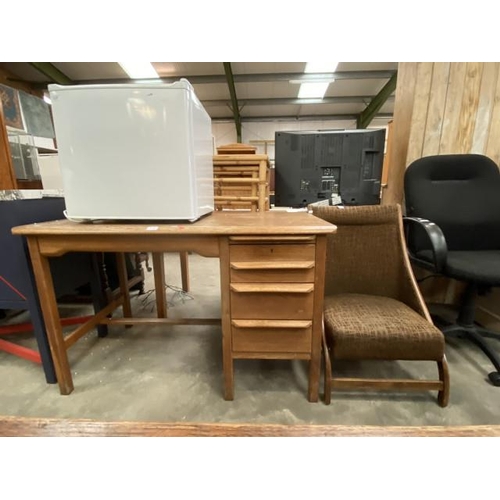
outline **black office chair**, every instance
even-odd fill
[[[432,272],[465,282],[466,286],[460,305],[458,316],[455,324],[441,328],[445,336],[465,337],[475,343],[490,359],[496,370],[488,375],[490,380],[495,386],[500,386],[500,358],[498,354],[499,345],[491,346],[484,338],[494,338],[500,341],[500,335],[475,324],[475,302],[477,294],[488,291],[492,287],[500,286],[500,175],[498,166],[488,157],[476,154],[454,154],[424,157],[413,162],[406,170],[404,181],[406,212],[404,220],[408,248],[412,262]]]

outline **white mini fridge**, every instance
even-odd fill
[[[196,96],[190,83],[184,79],[171,84],[156,83],[144,84],[59,86],[49,85],[59,159],[68,218],[79,220],[174,220],[193,221],[214,210],[213,165],[213,144],[211,119]]]

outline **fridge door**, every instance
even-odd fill
[[[79,219],[172,219],[193,220],[199,216],[195,174],[195,159],[192,116],[192,88],[189,83],[181,81],[174,84],[78,86],[49,86],[52,101],[56,134],[68,216]],[[211,135],[210,123],[206,134]]]

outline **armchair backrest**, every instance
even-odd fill
[[[500,172],[495,162],[486,156],[475,154],[455,154],[423,157],[409,165],[405,173],[404,184],[406,215],[424,218],[436,223],[442,230],[446,239],[448,250],[477,250],[500,249]]]
[[[356,293],[384,296],[400,300],[419,312],[425,310],[421,296],[417,289],[408,259],[403,239],[401,209],[399,205],[375,205],[371,206],[355,206],[340,208],[333,206],[316,206],[312,209],[314,215],[336,225],[337,233],[327,236],[327,256],[325,282],[325,294]]]

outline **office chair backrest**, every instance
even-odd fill
[[[454,154],[423,157],[413,162],[406,170],[404,181],[406,215],[427,219],[439,225],[445,236],[449,250],[477,250],[500,249],[500,174],[497,164],[486,156],[475,154]]]

